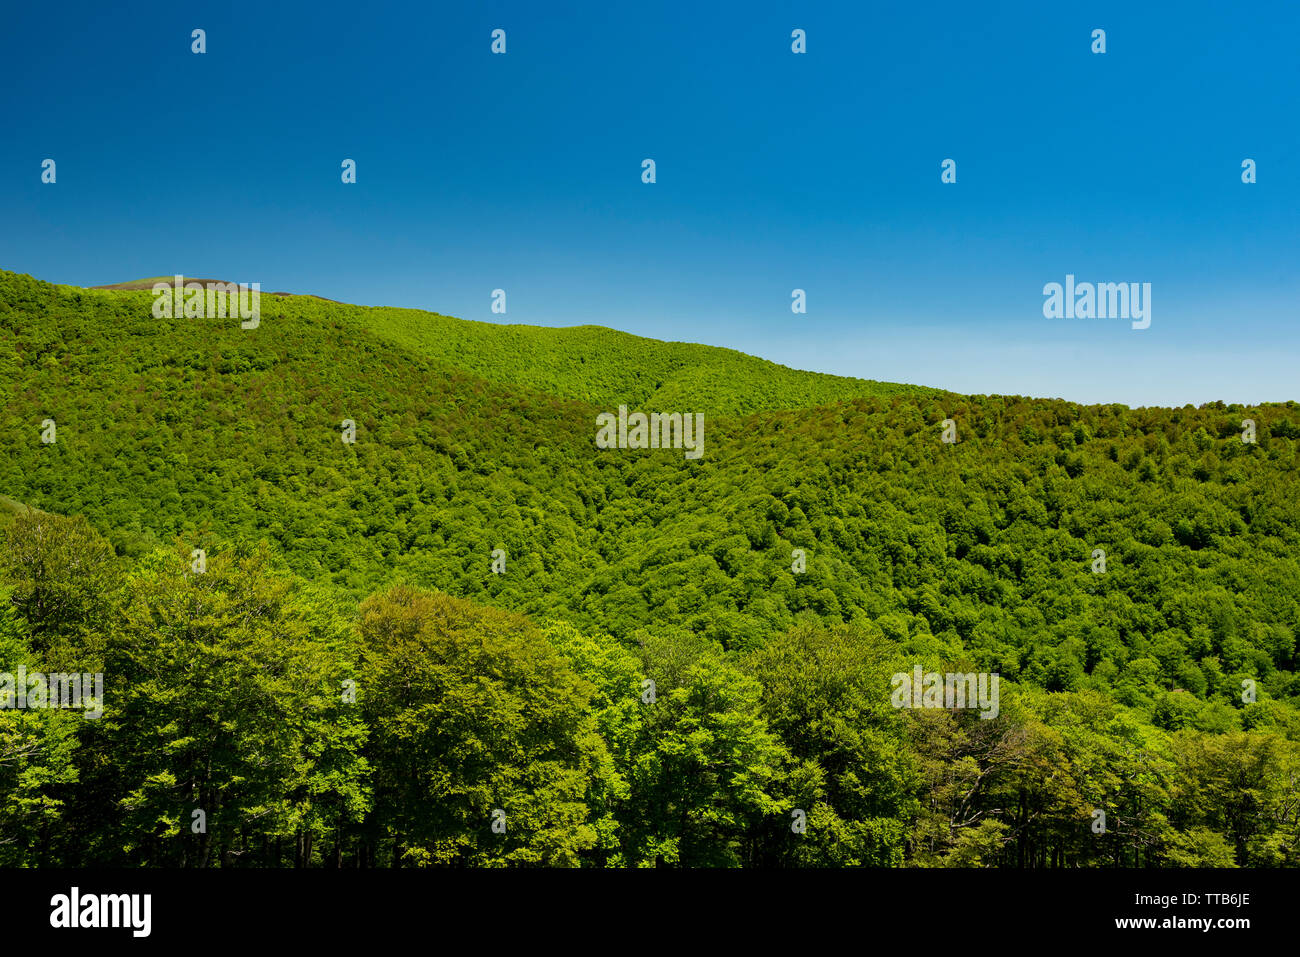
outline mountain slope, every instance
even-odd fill
[[[741,414],[769,409],[809,407],[852,398],[882,395],[941,395],[941,390],[795,370],[732,350],[695,344],[652,340],[598,326],[555,328],[475,322],[417,310],[335,304],[318,310],[319,303],[333,303],[323,297],[264,293],[263,312],[268,321],[278,316],[345,323],[356,327],[358,335],[383,339],[429,360],[444,363],[486,381],[534,389],[560,397],[580,399],[610,408],[622,403],[652,411],[701,411],[714,414]],[[149,291],[156,281],[171,283],[174,277],[156,277],[96,288],[102,291]],[[193,280],[207,285],[217,280]]]
[[[375,308],[365,318],[367,329],[419,353],[440,359],[490,381],[521,385],[552,394],[581,399],[608,408],[624,403],[648,411],[703,411],[718,414],[741,414],[774,409],[811,407],[860,397],[906,395],[933,396],[945,394],[941,390],[795,370],[732,350],[694,344],[647,339],[599,326],[552,328],[472,322],[411,310]]]
[[[820,407],[706,418],[705,456],[692,463],[679,451],[600,450],[594,446],[595,414],[628,396],[608,396],[599,404],[478,378],[424,354],[383,324],[383,312],[300,299],[263,301],[263,324],[250,331],[229,320],[152,318],[148,293],[79,291],[5,273],[0,279],[1,494],[56,513],[85,513],[128,552],[176,537],[195,543],[249,536],[272,538],[299,573],[362,594],[397,578],[533,614],[554,614],[625,636],[647,626],[684,628],[736,646],[752,646],[799,615],[892,620],[901,635],[938,635],[1007,674],[1055,660],[1052,681],[1100,680],[1140,657],[1160,662],[1151,680],[1205,686],[1204,661],[1290,681],[1300,607],[1300,418],[1295,405],[1161,410],[994,397],[872,396]],[[505,375],[501,357],[464,351],[457,359]],[[1100,546],[1110,558],[1106,576],[1089,573],[1090,555]],[[1258,443],[1241,442],[1241,421],[1248,415],[1258,422]],[[956,419],[961,441],[942,444],[940,422]],[[492,550],[508,554],[508,574],[490,573]],[[721,404],[748,393],[747,382],[732,380]],[[811,556],[805,573],[791,573],[796,547]],[[568,377],[569,392],[610,389]],[[344,419],[357,423],[356,444],[341,441]],[[46,418],[57,424],[57,443],[41,443]]]

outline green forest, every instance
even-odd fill
[[[597,327],[550,329],[471,322],[414,310],[360,307],[304,296],[264,295],[257,329],[229,319],[153,317],[149,291],[83,290],[0,270],[0,672],[103,673],[103,716],[92,721],[76,709],[0,708],[0,866],[255,867],[1275,867],[1300,865],[1300,404],[1135,408],[935,389],[801,372],[725,349],[649,340]],[[707,452],[695,461],[674,450],[598,449],[595,416],[618,408],[704,413]],[[1001,708],[991,720],[968,708],[895,708],[890,676],[924,670],[999,675]]]

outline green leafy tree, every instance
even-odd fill
[[[572,866],[599,841],[588,799],[618,786],[596,779],[611,773],[610,761],[589,708],[594,690],[525,618],[443,595],[400,586],[369,598],[360,609],[363,644],[362,693],[371,736],[368,752],[375,772],[375,840],[388,847],[395,862],[404,865],[525,865]]]
[[[102,837],[109,860],[191,867],[230,866],[266,853],[266,847],[249,839],[293,840],[296,864],[311,863],[314,845],[344,821],[358,822],[367,808],[366,765],[360,753],[365,737],[359,707],[346,701],[343,683],[354,676],[347,662],[350,624],[275,566],[266,547],[245,545],[208,555],[206,570],[196,574],[187,553],[159,551],[144,559],[127,584],[131,598],[109,640],[103,750],[109,760],[97,769],[116,783],[118,824]]]

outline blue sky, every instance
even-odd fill
[[[468,318],[548,325],[601,324],[657,338],[721,344],[800,368],[984,393],[1028,394],[1131,405],[1300,399],[1300,55],[1300,4],[991,3],[894,5],[777,3],[658,4],[465,2],[455,4],[11,4],[0,40],[0,266],[58,282],[93,285],[180,271],[366,304],[413,306]],[[1152,283],[1152,326],[1138,332],[1122,319],[1044,319],[1042,287],[1070,273],[1080,281]],[[507,290],[507,316],[490,313],[492,289]],[[808,314],[790,312],[791,289],[807,290]],[[358,161],[358,183],[340,183],[342,159]],[[490,53],[492,29],[506,29],[507,55]],[[207,30],[207,54],[189,52],[194,27]],[[57,184],[40,183],[42,159],[57,160]],[[940,162],[957,160],[957,183],[940,183]],[[806,30],[808,53],[790,52],[792,29]],[[1257,161],[1258,183],[1241,183],[1242,159]],[[656,160],[657,183],[641,183],[641,161]],[[1093,29],[1106,29],[1107,53],[1091,53]]]

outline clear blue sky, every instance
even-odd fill
[[[490,291],[505,288],[510,322],[550,325],[601,324],[653,337],[725,345],[801,368],[979,392],[1018,393],[1137,405],[1300,399],[1300,3],[1130,3],[463,3],[250,3],[8,4],[0,40],[0,266],[58,282],[93,285],[180,271],[361,303],[410,306],[491,321]],[[1120,319],[1045,320],[1042,287],[1070,273],[1083,280],[1151,282],[1152,327],[1138,332]],[[808,315],[790,312],[790,291],[807,289]],[[492,29],[507,30],[507,55],[490,54]],[[358,184],[340,183],[342,159],[358,161]],[[189,52],[194,27],[207,30],[207,54]],[[42,185],[40,162],[56,159],[58,183]],[[790,52],[792,29],[807,30],[808,53]],[[939,182],[944,158],[957,160],[957,184]],[[656,159],[658,183],[641,183],[641,160]],[[1241,183],[1242,159],[1258,162],[1258,183]],[[1107,30],[1107,53],[1090,52],[1092,29]]]

